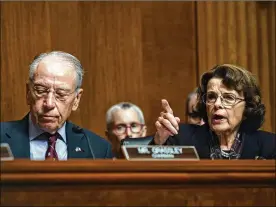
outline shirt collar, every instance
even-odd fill
[[[29,137],[30,141],[31,141],[37,137],[38,136],[45,132],[47,131],[45,131],[38,126],[38,125],[33,123],[31,119],[31,113],[29,113],[29,120],[28,118],[29,126]],[[59,128],[57,132],[59,133],[61,139],[66,143],[66,121],[61,128]]]

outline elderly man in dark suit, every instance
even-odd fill
[[[15,158],[29,158],[32,160],[43,160],[47,159],[60,160],[66,160],[72,158],[112,158],[111,145],[106,140],[87,130],[79,127],[68,121],[71,112],[77,110],[83,91],[81,87],[83,75],[83,69],[79,60],[75,57],[67,53],[58,51],[54,51],[49,53],[42,53],[34,59],[29,69],[29,80],[26,86],[26,92],[27,102],[30,107],[30,112],[21,120],[1,123],[1,143],[8,143],[10,146]]]

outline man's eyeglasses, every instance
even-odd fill
[[[134,123],[129,124],[131,125],[122,124],[118,124],[113,127],[113,132],[117,135],[121,135],[125,134],[128,128],[130,129],[132,133],[136,133],[136,134],[140,132],[143,128],[144,124]]]
[[[204,94],[202,98],[203,98],[203,102],[208,105],[213,105],[217,100],[220,96],[221,101],[223,106],[232,106],[240,102],[246,100],[241,98],[240,98],[235,95],[231,93],[223,93],[220,95],[216,94],[218,93],[211,92],[207,92],[209,93]]]
[[[201,118],[201,115],[197,112],[189,112],[187,115],[190,117],[195,119],[196,118]]]
[[[51,89],[44,86],[38,85],[33,85],[32,83],[32,88],[34,93],[37,98],[47,98],[50,92],[53,92],[53,94],[56,100],[62,102],[66,101],[69,97],[71,95],[74,93],[75,93],[76,90],[72,92],[70,92],[64,89],[60,89],[52,90]]]

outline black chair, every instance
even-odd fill
[[[121,146],[124,145],[150,145],[148,144],[152,141],[153,137],[154,136],[148,136],[146,137],[136,138],[132,138],[126,137],[125,139],[121,140]]]

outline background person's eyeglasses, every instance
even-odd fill
[[[121,135],[125,134],[128,128],[129,128],[132,133],[140,133],[143,128],[144,124],[136,123],[131,123],[130,125],[122,124],[118,124],[113,127],[113,130],[116,135]]]
[[[195,118],[201,118],[201,115],[197,112],[190,112],[186,115],[188,115],[188,117]]]
[[[232,106],[242,101],[244,101],[244,99],[238,97],[234,94],[230,93],[223,93],[220,95],[216,94],[218,93],[211,92],[207,92],[209,93],[204,94],[202,98],[203,98],[203,102],[208,105],[212,105],[216,102],[218,98],[220,98],[223,105],[226,106]]]

